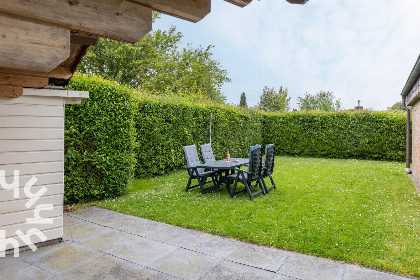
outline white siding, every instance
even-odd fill
[[[33,185],[39,185],[37,186],[33,186],[31,189],[31,193],[37,193],[45,186],[47,190],[43,195],[44,196],[51,196],[59,194],[59,195],[63,195],[63,184],[57,184],[51,185],[43,184],[39,184],[39,179],[36,184]],[[14,190],[0,190],[0,202],[13,201],[19,201],[14,198]],[[24,188],[19,188],[19,197],[21,198],[26,196],[24,190]],[[0,209],[0,211],[5,211],[5,209]]]
[[[40,230],[47,236],[49,240],[61,238],[63,234],[63,203],[64,179],[64,97],[28,96],[24,95],[18,98],[0,98],[0,170],[5,170],[7,183],[13,183],[13,170],[19,170],[19,198],[14,198],[14,190],[6,190],[0,186],[0,230],[5,230],[7,238],[16,237],[16,231],[20,230],[25,233],[32,228],[36,228]],[[43,204],[53,204],[53,210],[44,209],[40,212],[41,218],[53,218],[53,224],[26,224],[26,218],[34,218],[34,208]],[[46,191],[41,198],[28,208],[26,204],[30,198],[25,194],[24,187],[32,177],[36,177],[37,181],[32,186],[30,190],[33,194],[45,187]],[[41,241],[38,237],[34,236],[30,239],[35,243]],[[25,245],[20,238],[16,238],[21,246]],[[13,248],[10,244],[8,249]]]
[[[0,153],[15,152],[22,152],[43,151],[56,151],[64,147],[64,140],[60,140],[54,139],[56,140],[0,140]]]
[[[47,153],[43,151],[41,152],[28,152],[24,153],[18,152],[9,152],[11,153],[4,152],[0,158],[0,165],[3,164],[21,164],[25,163],[48,162],[56,162],[61,160],[63,155],[61,151],[51,151]]]

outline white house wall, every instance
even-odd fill
[[[18,98],[0,98],[0,171],[5,170],[7,184],[13,183],[13,170],[19,170],[19,196],[15,198],[13,189],[7,190],[0,185],[0,230],[6,231],[6,238],[12,238],[18,241],[20,246],[27,245],[17,236],[16,231],[21,230],[24,234],[32,228],[38,229],[50,240],[62,238],[63,234],[63,213],[64,167],[64,97],[33,96],[25,94]],[[33,176],[38,180],[30,187],[31,193],[36,193],[45,186],[46,192],[32,205],[28,205],[29,198],[24,191],[24,186]],[[52,218],[51,223],[28,224],[25,219],[34,217],[34,210],[37,206],[42,208],[40,215],[43,219]],[[43,241],[33,234],[30,241],[37,243]],[[12,249],[13,247],[10,243],[5,249]],[[52,210],[48,210],[48,205],[52,205]]]

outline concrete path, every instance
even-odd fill
[[[65,241],[57,244],[39,248],[34,252],[30,251],[21,252],[19,259],[9,256],[0,259],[0,279],[153,279],[255,279],[288,280],[294,279],[321,280],[392,280],[413,279],[387,273],[305,255],[250,244],[222,237],[122,214],[104,209],[94,207],[65,214],[64,225]]]

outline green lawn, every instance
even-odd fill
[[[246,193],[240,194],[233,198],[229,197],[225,187],[214,193],[202,195],[197,188],[185,193],[185,187],[188,177],[185,170],[175,172],[165,176],[134,181],[130,187],[129,194],[123,197],[92,203],[98,206],[141,217],[247,241],[264,245],[367,266],[409,275],[420,276],[420,196],[411,181],[405,173],[404,163],[376,161],[276,157],[274,179],[278,188],[265,196],[257,196],[251,202]]]

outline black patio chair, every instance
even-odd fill
[[[248,166],[247,170],[236,168],[237,173],[228,176],[227,185],[229,192],[232,197],[236,194],[245,191],[248,193],[250,199],[252,200],[255,195],[261,194],[265,194],[264,186],[261,181],[262,162],[262,158],[261,145],[257,144],[259,145],[251,146]],[[246,186],[242,189],[236,192],[236,187],[239,182]],[[251,188],[259,186],[259,190],[255,192],[251,192]],[[230,183],[234,181],[232,189],[230,189]]]
[[[266,194],[268,194],[270,189],[276,189],[276,188],[272,175],[274,167],[274,159],[275,155],[274,148],[274,144],[267,144],[265,148],[265,154],[264,163],[262,171],[262,180]],[[266,178],[269,177],[271,182],[271,186],[267,187],[264,178]]]
[[[191,145],[189,146],[185,146],[183,147],[186,166],[189,176],[189,180],[185,191],[196,187],[200,187],[202,193],[208,193],[215,190],[218,186],[217,181],[217,171],[205,171],[201,168],[195,168],[196,165],[201,164],[198,155],[197,150],[195,145]],[[197,179],[198,183],[195,185],[191,186],[192,179]],[[208,183],[213,183],[213,185],[209,187],[203,187]],[[207,180],[211,177],[211,181]]]
[[[204,162],[204,163],[208,163],[216,161],[215,157],[214,157],[212,149],[211,144],[204,144],[200,146],[200,150],[202,158]],[[205,171],[219,171],[216,169],[205,169]]]
[[[216,161],[215,157],[214,157],[212,149],[211,144],[204,144],[200,146],[200,149],[201,155],[203,159],[204,163],[208,163]],[[206,171],[208,171],[207,169]]]

